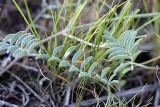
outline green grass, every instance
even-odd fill
[[[159,21],[160,14],[158,11],[158,0],[153,0],[153,13],[149,12],[147,4],[144,0],[143,1],[146,13],[138,13],[141,11],[137,8],[131,10],[132,4],[129,0],[123,3],[119,2],[118,4],[114,5],[113,4],[109,5],[104,1],[100,0],[96,0],[95,11],[96,9],[96,18],[94,22],[90,23],[86,23],[79,25],[78,20],[84,9],[86,8],[89,1],[84,2],[80,0],[76,3],[76,6],[73,6],[73,0],[68,1],[64,0],[64,3],[57,9],[53,9],[49,8],[47,13],[53,21],[53,27],[50,36],[45,35],[47,39],[42,40],[40,35],[39,35],[34,22],[33,22],[31,14],[25,0],[23,0],[27,13],[27,18],[21,8],[15,0],[13,2],[25,21],[31,32],[38,39],[39,43],[38,49],[40,53],[37,52],[34,56],[38,59],[44,60],[46,65],[53,75],[62,79],[66,80],[68,85],[72,83],[75,78],[77,84],[76,97],[76,102],[78,107],[78,103],[82,100],[85,93],[84,88],[90,85],[89,80],[100,85],[106,92],[107,101],[104,102],[106,107],[110,106],[117,103],[120,107],[127,107],[128,103],[132,101],[136,96],[127,101],[122,100],[113,94],[112,90],[116,91],[122,87],[121,85],[116,85],[123,81],[123,78],[128,71],[133,70],[134,67],[140,67],[152,70],[156,70],[157,68],[144,65],[134,62],[137,56],[133,56],[138,53],[129,52],[135,50],[130,48],[134,45],[130,39],[134,41],[141,38],[136,37],[133,39],[132,37],[136,36],[133,32],[143,32],[146,26],[150,26],[157,38],[153,43],[160,44],[159,37],[160,32]],[[107,53],[110,49],[117,47],[126,49],[127,45],[131,45],[127,51],[130,56],[125,56],[126,51],[119,51],[119,54],[111,52]],[[65,78],[59,76],[59,74],[66,71],[66,69],[69,73]],[[101,16],[100,13],[104,6],[109,7],[107,11]],[[148,20],[141,25],[139,27],[140,20],[144,18]],[[79,69],[79,65],[83,63],[85,65],[83,69]],[[108,58],[113,54],[117,55],[119,57],[114,57]],[[91,56],[93,57],[89,62],[87,58],[90,58]],[[135,29],[131,33],[130,29]],[[109,43],[114,46],[109,47]],[[95,96],[98,102],[98,96]],[[87,29],[86,33],[83,29]],[[129,38],[128,35],[133,35]],[[152,61],[159,59],[159,57]],[[104,69],[108,67],[111,69]],[[61,38],[57,37],[61,35]],[[97,106],[100,104],[97,102]],[[75,71],[73,72],[69,72],[70,71]],[[58,42],[62,41],[62,43]],[[157,47],[155,51],[156,53]],[[108,80],[105,79],[108,78]]]

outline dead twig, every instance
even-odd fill
[[[0,72],[0,76],[1,76],[13,66],[19,59],[14,59],[9,65],[2,70]]]
[[[19,107],[19,106],[5,101],[1,100],[0,101],[0,106],[4,106],[13,107]]]
[[[71,92],[71,88],[70,85],[67,85],[66,94],[65,99],[64,106],[68,106],[69,104]]]
[[[141,95],[148,92],[152,92],[156,90],[159,86],[158,84],[153,84],[155,85],[148,85],[142,86],[135,88],[130,89],[123,92],[119,92],[115,94],[115,96],[128,98],[129,97],[133,96],[137,94],[137,95]],[[88,106],[94,104],[98,103],[97,102],[97,100],[95,99],[88,99],[90,100],[81,101],[79,104],[79,106]],[[98,99],[101,101],[106,101],[107,100],[107,96],[103,96]],[[72,103],[74,104],[70,104],[69,107],[75,107],[76,103]]]
[[[160,88],[158,88],[155,94],[154,107],[158,107],[158,106],[160,103]]]
[[[28,104],[30,99],[29,98],[28,94],[25,90],[21,85],[17,85],[17,87],[25,94],[22,94],[22,102],[24,107]]]
[[[23,64],[19,63],[15,63],[15,65],[19,65],[17,66],[21,67],[26,70],[30,70],[36,73],[40,72],[39,71],[37,68]]]
[[[28,89],[37,99],[43,103],[44,101],[44,99],[40,97],[37,93],[24,82],[22,81],[24,80],[22,80],[16,75],[15,74],[8,71],[8,73],[16,79]]]

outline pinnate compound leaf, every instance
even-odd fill
[[[86,77],[90,77],[90,75],[86,72],[80,72],[78,76],[78,78]]]
[[[2,42],[0,42],[0,51],[6,51],[7,53],[11,53],[12,56],[16,58],[20,58],[21,57],[30,55],[36,52],[35,49],[39,44],[38,39],[36,39],[34,35],[29,34],[31,33],[26,33],[23,31],[19,31],[21,32],[18,32],[14,34],[10,34],[6,36]]]
[[[101,78],[105,78],[104,77],[110,69],[111,68],[107,67],[106,68],[102,70],[101,74]]]

